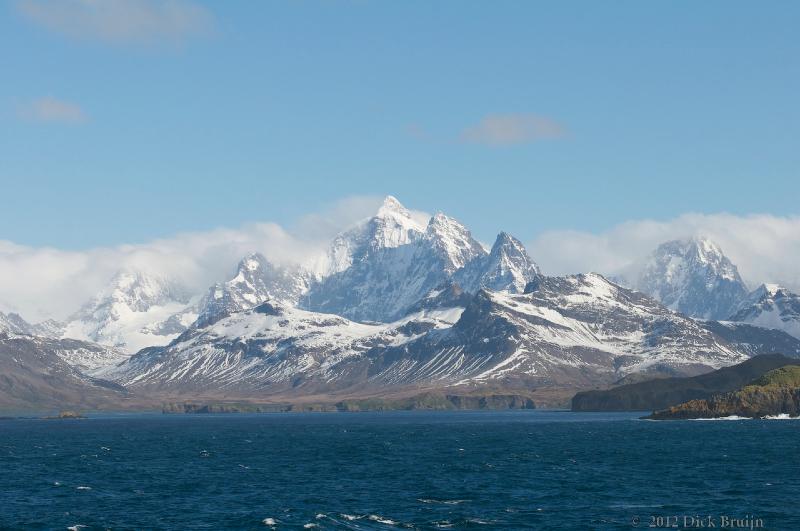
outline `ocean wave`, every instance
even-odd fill
[[[694,421],[728,421],[749,420],[753,419],[750,417],[746,417],[734,415],[729,415],[731,416],[721,417],[704,418],[688,419]]]
[[[465,499],[458,499],[448,500],[428,498],[418,498],[417,500],[422,503],[431,504],[457,505],[469,501]]]
[[[491,525],[493,522],[477,518],[466,518],[457,522],[453,522],[449,520],[442,520],[431,522],[434,527],[441,529],[447,529],[452,528],[457,526],[461,527],[465,525],[467,526],[482,525]]]
[[[367,517],[371,520],[382,524],[395,526],[398,525],[398,522],[382,516],[372,514]]]
[[[749,420],[753,420],[753,417],[747,417],[734,415],[724,417],[704,418],[690,419],[688,420],[699,421],[728,421]],[[765,415],[767,416],[757,417],[762,420],[800,420],[800,416],[791,416],[785,413],[774,415]]]

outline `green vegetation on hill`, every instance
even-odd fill
[[[795,416],[800,415],[800,365],[789,365],[770,371],[737,391],[713,396],[703,400],[694,400],[663,410],[655,412],[647,418],[663,420],[673,419],[714,418],[731,416],[760,417],[784,414]]]
[[[581,392],[575,395],[572,402],[572,411],[653,411],[663,409],[691,400],[708,398],[715,394],[729,392],[738,389],[774,369],[797,362],[797,360],[778,354],[768,354],[754,357],[742,363],[693,377],[683,378],[664,378],[627,384],[606,390],[597,390]]]
[[[745,387],[743,391],[749,388],[754,387],[772,388],[777,387],[800,387],[800,365],[788,365],[768,372],[756,380],[750,385]]]

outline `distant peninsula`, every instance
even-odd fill
[[[790,358],[780,354],[768,354],[756,356],[742,363],[693,377],[674,377],[643,381],[618,386],[610,389],[579,392],[572,399],[571,411],[654,411],[663,409],[692,400],[710,398],[712,395],[734,391],[753,381],[771,370],[784,366],[798,363],[797,359]]]
[[[751,383],[734,392],[718,394],[706,399],[692,400],[654,413],[646,418],[657,420],[670,420],[708,418],[718,418],[734,416],[753,418],[782,415],[795,416],[800,415],[800,365],[789,365],[770,371]]]

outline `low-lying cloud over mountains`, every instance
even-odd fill
[[[685,214],[677,218],[665,221],[643,220],[628,221],[601,233],[595,233],[569,230],[544,232],[529,241],[528,249],[546,274],[567,274],[585,271],[596,271],[611,276],[635,272],[645,257],[662,242],[697,236],[705,237],[717,243],[737,266],[744,279],[752,289],[762,282],[774,282],[796,289],[800,286],[800,270],[796,265],[800,260],[800,217],[781,217],[763,214],[743,216],[727,214]]]
[[[150,244],[77,253],[13,248],[31,268],[18,290],[39,288],[52,297],[68,292],[76,296],[107,269],[117,268],[110,282],[65,319],[32,323],[17,314],[0,312],[0,343],[16,364],[0,406],[43,407],[37,395],[21,395],[16,389],[41,388],[49,401],[59,398],[48,386],[48,375],[55,371],[76,389],[70,401],[100,400],[106,408],[130,404],[130,397],[212,397],[241,400],[308,400],[313,396],[356,397],[436,391],[523,393],[540,405],[562,406],[575,390],[603,386],[624,378],[698,374],[769,352],[800,356],[800,297],[789,289],[768,283],[751,290],[720,246],[704,236],[665,241],[649,252],[633,276],[629,264],[615,280],[593,272],[562,276],[545,275],[519,239],[500,231],[490,248],[476,239],[467,226],[439,211],[431,216],[409,210],[391,195],[376,206],[371,198],[351,199],[325,213],[301,219],[289,229],[272,224],[186,235]],[[67,297],[57,299],[60,311],[69,311]],[[97,394],[96,385],[105,385],[113,394]],[[224,273],[233,258],[239,258],[235,270]],[[225,280],[202,286],[217,273]],[[46,276],[47,283],[36,281],[36,274]],[[327,236],[344,223],[347,229]]]
[[[325,210],[303,216],[288,228],[272,222],[251,223],[237,228],[221,228],[210,231],[183,233],[150,242],[80,250],[66,250],[49,247],[29,247],[0,239],[0,311],[15,311],[33,322],[49,318],[63,319],[73,313],[89,298],[101,291],[120,270],[129,269],[178,280],[191,292],[204,291],[210,284],[227,279],[243,255],[258,251],[277,264],[306,262],[324,253],[332,237],[346,227],[373,214],[384,198],[363,196],[343,199]],[[415,212],[415,216],[424,220],[428,215]]]
[[[31,322],[50,318],[63,319],[77,310],[82,303],[102,289],[119,270],[129,268],[180,280],[191,292],[200,292],[213,283],[227,279],[241,257],[250,252],[260,252],[277,264],[308,263],[323,255],[332,237],[346,227],[373,214],[382,200],[379,196],[345,198],[324,211],[305,215],[289,227],[269,222],[252,223],[238,228],[220,228],[212,231],[185,233],[149,242],[73,251],[46,247],[30,247],[0,240],[0,310],[18,312]],[[635,274],[645,257],[663,241],[701,235],[718,243],[737,266],[744,280],[752,289],[762,282],[775,282],[796,290],[800,285],[800,218],[763,215],[739,216],[727,214],[687,214],[668,221],[637,220],[627,222],[601,233],[566,230],[527,235],[529,252],[547,275],[595,271],[611,277]],[[411,212],[422,223],[431,215],[421,212]]]

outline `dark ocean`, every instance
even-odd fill
[[[84,420],[0,420],[0,528],[16,529],[647,529],[652,523],[679,527],[713,518],[719,529],[722,516],[738,518],[739,528],[800,529],[800,420],[686,421],[655,422],[635,420],[639,415],[540,411],[505,412],[412,412],[233,415],[138,415],[100,416]]]

